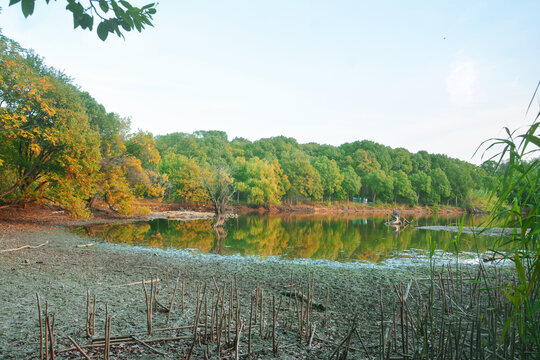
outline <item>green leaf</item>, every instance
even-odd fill
[[[514,261],[521,285],[526,286],[527,284],[527,282],[524,268],[522,263],[520,259],[519,252],[518,254],[517,250],[514,256]]]
[[[108,24],[104,21],[103,21],[98,25],[97,29],[97,33],[99,38],[103,41],[105,41],[106,40],[108,36],[109,30]]]
[[[10,0],[9,5],[10,6],[16,4],[22,0]]]
[[[128,2],[124,0],[120,0],[120,2],[126,9],[130,9],[134,7]]]
[[[22,11],[24,16],[27,17],[33,13],[35,4],[35,0],[22,0]]]
[[[88,14],[84,14],[81,16],[80,23],[80,24],[83,29],[87,29],[92,30],[93,24],[93,17]]]
[[[499,345],[501,345],[503,342],[506,336],[508,330],[512,321],[512,318],[509,317],[506,321],[504,326],[501,338]]]
[[[102,0],[100,0],[99,3],[99,5],[102,11],[106,13],[109,11],[109,6],[107,2],[108,1]]]
[[[133,27],[133,21],[129,15],[125,14],[122,19],[122,27],[128,31],[130,31]]]
[[[77,28],[80,24],[79,19],[80,21],[80,17],[76,14],[73,14],[73,18],[74,28]]]
[[[141,9],[141,10],[145,10],[151,8],[153,8],[155,5],[155,3],[150,3],[146,5],[144,5]]]
[[[125,12],[124,11],[118,4],[115,0],[111,0],[111,2],[112,8],[117,18],[121,18]]]
[[[130,25],[126,21],[122,21],[121,24],[122,28],[127,31],[130,31],[131,29]]]

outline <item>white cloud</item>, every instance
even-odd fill
[[[474,101],[476,93],[478,74],[477,64],[472,60],[458,54],[458,58],[452,64],[450,72],[446,79],[448,92],[450,96],[451,101],[459,105],[468,105]]]

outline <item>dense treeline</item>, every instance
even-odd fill
[[[463,205],[478,193],[491,188],[494,181],[494,164],[489,162],[480,167],[439,154],[430,154],[424,151],[412,153],[402,148],[395,149],[367,140],[343,144],[338,147],[313,143],[299,145],[295,139],[281,136],[254,141],[238,138],[228,141],[226,133],[219,131],[198,131],[192,134],[176,133],[156,137],[156,145],[162,159],[158,170],[167,175],[169,180],[166,194],[176,201],[205,202],[204,194],[197,192],[200,175],[205,167],[214,164],[228,168],[234,180],[236,199],[254,205],[271,205],[302,200],[320,201],[349,200],[353,197],[365,197],[374,202],[381,201],[402,203],[410,205],[421,204],[454,204]]]
[[[402,148],[395,149],[367,140],[338,145],[300,144],[294,139],[281,136],[254,141],[238,138],[229,141],[226,133],[221,131],[197,131],[192,134],[174,133],[156,137],[146,132],[130,133],[130,120],[109,112],[87,93],[82,91],[63,73],[45,65],[42,59],[31,51],[23,49],[15,42],[0,34],[0,199],[2,203],[34,201],[59,205],[78,216],[87,216],[94,205],[101,201],[114,211],[125,214],[143,210],[132,206],[136,198],[163,198],[186,203],[206,203],[210,200],[204,184],[213,179],[212,174],[225,174],[235,190],[234,200],[247,204],[266,207],[284,202],[313,201],[320,202],[349,200],[355,197],[365,197],[374,202],[395,202],[409,205],[424,204],[439,204],[466,205],[494,185],[495,163],[488,162],[479,167],[447,156],[423,151],[412,153]]]

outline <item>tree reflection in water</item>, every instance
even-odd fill
[[[280,256],[286,258],[326,259],[345,262],[358,260],[372,262],[377,262],[409,249],[427,249],[428,237],[432,238],[440,249],[445,249],[447,244],[455,237],[455,233],[415,230],[416,225],[451,225],[456,223],[460,218],[439,215],[414,219],[413,225],[398,229],[385,225],[385,216],[369,216],[364,217],[331,215],[293,215],[283,216],[261,215],[249,215],[228,220],[223,229],[212,229],[212,220],[175,221],[164,219],[156,219],[144,222],[78,227],[74,231],[96,238],[101,238],[108,242],[151,247],[193,249],[200,252],[224,255],[238,254],[246,256],[253,255],[265,257],[270,256]],[[495,239],[481,236],[474,239],[472,235],[463,234],[460,243],[461,251],[474,252],[484,252]]]

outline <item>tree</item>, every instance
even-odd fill
[[[287,195],[294,198],[303,197],[308,197],[313,200],[317,200],[321,199],[323,192],[320,175],[311,164],[309,156],[299,150],[295,150],[284,154],[280,162],[284,172],[288,178],[290,183],[290,187]]]
[[[437,169],[432,169],[429,173],[431,180],[431,200],[437,203],[445,200],[450,196],[451,192],[451,187],[445,173],[439,168],[435,168]]]
[[[179,132],[175,132],[166,135],[156,136],[156,146],[162,158],[168,153],[180,154],[190,158],[200,158],[203,152],[201,141],[195,135]]]
[[[447,177],[452,189],[452,195],[455,195],[456,206],[465,199],[470,189],[475,187],[474,181],[473,181],[471,176],[472,168],[467,165],[471,165],[458,160],[449,162],[448,168],[444,171]]]
[[[287,176],[283,174],[282,170],[276,159],[272,162],[255,157],[248,160],[244,158],[237,158],[234,164],[234,170],[233,175],[236,189],[240,194],[244,194],[250,204],[259,205],[264,205],[268,208],[272,205],[276,205],[280,203],[283,195],[288,187],[288,181]]]
[[[375,203],[378,193],[383,200],[391,200],[393,196],[393,181],[392,177],[387,175],[383,170],[377,170],[371,172],[365,176],[363,181],[364,185],[371,194],[372,196],[372,201]]]
[[[392,170],[397,171],[402,171],[406,174],[410,174],[413,169],[413,164],[411,159],[411,155],[409,151],[403,148],[397,148],[392,151]]]
[[[335,160],[329,160],[326,156],[322,156],[313,159],[312,164],[319,174],[324,197],[329,198],[333,195],[342,191],[341,185],[343,181],[344,177],[339,168]]]
[[[88,93],[82,93],[91,127],[100,134],[100,148],[101,158],[100,167],[97,176],[96,186],[89,203],[90,208],[95,207],[98,200],[103,200],[110,209],[121,214],[130,215],[136,211],[144,214],[150,210],[140,207],[134,206],[136,198],[141,197],[159,198],[164,195],[166,176],[159,174],[155,169],[160,159],[151,134],[140,132],[129,136],[130,123],[129,119],[125,119],[114,113],[107,113],[104,107],[96,102]]]
[[[417,195],[417,202],[420,202],[420,200],[425,203],[430,201],[431,189],[431,179],[429,175],[422,171],[419,171],[409,177],[413,188]]]
[[[365,150],[359,149],[353,153],[350,157],[350,161],[355,168],[358,175],[364,176],[373,171],[381,169],[381,165],[380,164],[372,153]]]
[[[140,32],[147,26],[153,26],[152,21],[153,16],[156,12],[157,3],[150,3],[143,6],[141,8],[133,6],[129,1],[121,0],[83,0],[83,3],[75,0],[67,0],[68,4],[65,9],[72,13],[74,28],[80,27],[83,29],[93,30],[95,20],[99,21],[97,28],[97,34],[101,40],[105,41],[110,33],[114,33],[118,36],[124,38],[123,31],[129,32],[135,29]],[[27,17],[33,14],[36,0],[10,0],[9,6],[21,3],[21,9],[24,16]],[[51,0],[45,0],[48,5]]]
[[[226,208],[232,199],[234,193],[233,186],[233,179],[230,174],[230,172],[223,167],[215,166],[214,167],[203,170],[201,174],[203,185],[214,207],[215,215],[215,220],[213,225],[214,229],[223,227],[225,220]]]
[[[202,172],[201,168],[194,159],[191,159],[183,155],[170,152],[163,157],[159,165],[159,172],[163,174],[167,175],[169,183],[168,192],[169,199],[173,199],[179,201],[197,204],[205,203],[210,200],[207,193],[202,185]]]
[[[417,201],[417,195],[414,191],[411,182],[409,178],[405,172],[400,170],[392,174],[394,187],[394,200],[400,202],[405,202],[411,205],[415,204]]]
[[[139,131],[139,132],[129,137],[128,141],[126,143],[126,149],[127,153],[139,159],[143,168],[148,169],[155,169],[159,163],[161,158],[156,146],[154,139],[152,134],[147,132]]]
[[[90,197],[95,185],[95,177],[100,159],[98,134],[90,128],[82,97],[76,87],[70,84],[68,78],[61,73],[44,65],[42,59],[30,52],[24,50],[16,43],[0,34],[0,143],[0,158],[3,165],[1,171],[5,181],[0,187],[0,199],[5,200],[11,195],[18,199],[46,199],[61,205],[76,215],[88,216],[84,200]]]
[[[357,175],[352,166],[349,165],[342,171],[344,178],[343,177],[342,187],[347,197],[347,201],[349,201],[351,195],[354,196],[358,194],[361,188],[362,184],[360,176]]]
[[[412,171],[414,173],[420,171],[428,172],[431,168],[431,161],[429,153],[423,150],[421,150],[416,153],[411,155],[411,160],[413,168]]]

